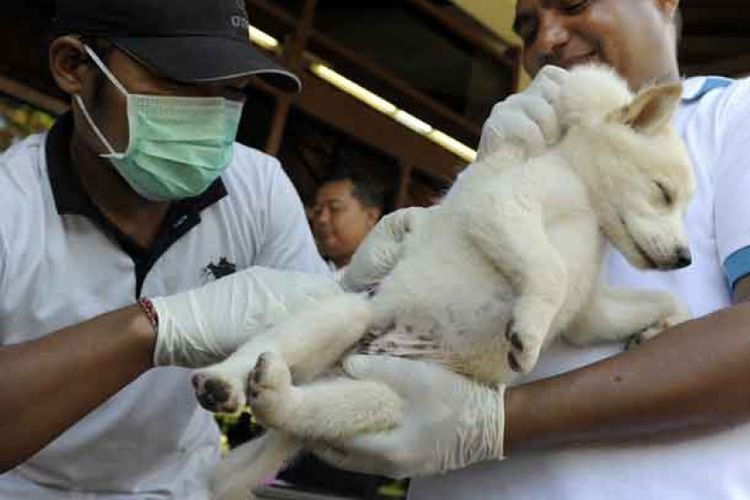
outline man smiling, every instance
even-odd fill
[[[750,139],[750,82],[713,78],[685,79],[683,101],[673,123],[688,147],[697,181],[696,195],[685,217],[694,259],[689,269],[665,273],[643,273],[632,268],[616,253],[607,262],[607,282],[620,287],[654,287],[671,291],[685,300],[696,319],[671,329],[637,349],[623,354],[619,345],[580,349],[555,343],[543,357],[533,376],[504,391],[482,387],[435,366],[400,359],[355,357],[345,367],[355,377],[382,380],[402,394],[406,403],[404,424],[392,431],[332,444],[318,451],[329,460],[347,468],[399,476],[429,476],[412,482],[410,498],[615,500],[660,499],[750,499],[750,336],[750,223],[745,215],[750,211],[750,166],[745,149]],[[524,42],[523,64],[536,78],[529,90],[496,106],[483,131],[480,157],[511,140],[532,155],[560,139],[555,92],[566,75],[564,69],[590,60],[610,64],[636,89],[653,82],[678,81],[675,16],[679,0],[518,0],[515,27]],[[376,229],[363,245],[375,266],[385,270],[397,257],[399,234]],[[356,254],[349,272],[358,274]]]

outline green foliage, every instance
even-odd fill
[[[0,151],[7,149],[13,142],[32,134],[43,132],[51,128],[55,120],[53,116],[29,105],[19,103],[10,99],[0,97]]]

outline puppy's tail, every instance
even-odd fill
[[[291,458],[301,450],[302,446],[300,441],[286,434],[269,430],[265,435],[242,445],[231,452],[218,466],[211,478],[211,494],[213,500],[246,500],[253,498],[251,492],[279,470],[287,460]]]

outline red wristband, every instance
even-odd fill
[[[150,299],[146,298],[140,298],[137,302],[143,312],[154,330],[154,331],[158,333],[158,315]]]

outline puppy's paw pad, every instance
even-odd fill
[[[207,410],[220,413],[235,413],[239,411],[244,404],[244,398],[241,391],[234,382],[219,375],[208,372],[198,372],[192,376],[192,383],[194,387],[197,399],[201,406]]]
[[[248,399],[255,415],[267,425],[272,425],[274,420],[279,419],[292,398],[292,383],[291,374],[287,365],[280,355],[271,352],[260,355],[253,371],[248,376]]]
[[[262,390],[284,391],[291,386],[291,373],[284,359],[277,353],[267,352],[260,355],[254,368],[249,375],[248,385],[252,387]]]

